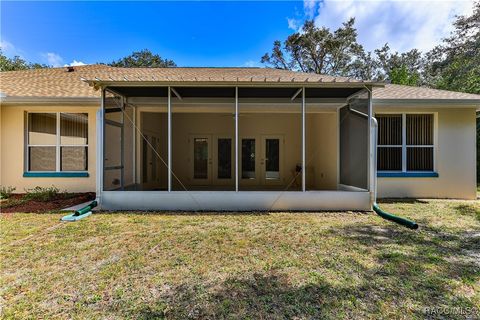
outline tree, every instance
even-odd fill
[[[405,65],[401,65],[403,66],[391,68],[389,76],[391,83],[403,85],[413,86],[417,86],[419,82],[420,78],[419,74],[416,72],[410,72]]]
[[[342,27],[332,32],[327,27],[316,27],[311,20],[305,22],[301,32],[294,33],[285,40],[282,48],[282,42],[278,40],[274,42],[271,54],[267,53],[261,58],[261,62],[275,68],[294,70],[337,76],[343,76],[364,79],[389,80],[394,83],[410,85],[419,85],[421,81],[419,69],[423,68],[424,62],[421,52],[416,49],[404,53],[392,52],[387,44],[373,53],[365,51],[362,45],[357,42],[357,31],[354,26],[355,21],[353,18],[343,23]]]
[[[426,69],[425,74],[429,85],[435,87],[442,89],[472,93],[480,94],[480,1],[477,1],[474,5],[473,15],[469,16],[458,16],[454,24],[455,29],[449,37],[443,39],[442,43],[426,54],[429,63]]]
[[[159,54],[153,54],[149,49],[144,49],[140,51],[135,51],[131,54],[116,61],[112,61],[109,65],[115,67],[126,67],[124,68],[133,67],[175,67],[176,65],[173,60],[163,59]]]
[[[302,28],[302,32],[297,32],[289,36],[284,42],[283,47],[281,41],[275,41],[271,54],[267,53],[260,59],[262,63],[278,68],[338,76],[350,75],[355,73],[355,60],[364,53],[363,48],[357,42],[357,32],[354,26],[354,19],[352,18],[346,22],[338,29],[332,32],[326,27],[317,27],[312,20],[306,21]]]
[[[3,54],[3,53],[0,48],[0,72],[7,71],[11,71],[31,69],[46,68],[48,68],[48,66],[43,64],[35,63],[30,63],[26,61],[18,56],[14,56],[13,58],[9,58]]]

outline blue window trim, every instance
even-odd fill
[[[377,177],[386,178],[436,178],[440,175],[436,172],[377,172]]]
[[[89,173],[87,172],[24,172],[23,177],[36,178],[46,177],[51,178],[57,177],[60,178],[84,177],[89,177]]]

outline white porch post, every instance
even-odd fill
[[[171,89],[169,85],[168,87],[168,104],[167,108],[168,130],[168,179],[168,192],[172,191],[172,169],[171,171],[172,163],[172,123],[171,116],[172,118],[171,111]]]
[[[302,90],[302,191],[305,192],[306,190],[306,131],[305,110],[305,87],[303,87]]]
[[[367,88],[368,94],[368,113],[367,111],[368,119],[368,136],[367,143],[368,147],[367,160],[367,185],[369,189],[371,203],[373,206],[374,197],[373,180],[377,178],[372,176],[372,159],[373,155],[372,144],[372,88]]]
[[[238,87],[235,87],[235,191],[238,192],[239,190],[239,133],[238,122],[239,114],[238,116],[239,111],[238,96]]]
[[[97,153],[96,162],[96,198],[101,206],[101,199],[102,199],[101,195],[103,190],[104,156],[104,104],[105,92],[102,87],[101,94],[101,108],[97,112],[96,118],[97,122],[96,131],[97,129],[96,153]]]

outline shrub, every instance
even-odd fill
[[[31,189],[25,189],[26,195],[25,197],[30,200],[47,201],[52,200],[58,196],[59,190],[58,188],[52,185],[51,187],[43,187],[37,186]]]
[[[16,189],[15,187],[9,186],[0,186],[0,199],[8,199]]]

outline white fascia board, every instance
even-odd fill
[[[66,105],[86,105],[99,106],[101,101],[100,97],[97,98],[93,97],[13,97],[0,97],[0,103],[3,105]]]
[[[434,108],[475,108],[480,111],[480,99],[374,99],[372,100],[374,107],[407,107],[419,108],[417,107]]]
[[[367,86],[370,87],[384,87],[386,83],[380,82],[348,82],[344,81],[340,82],[324,82],[314,81],[310,82],[294,81],[280,81],[276,82],[272,81],[260,81],[256,80],[252,81],[126,81],[90,80],[83,80],[96,89],[102,88],[107,88],[111,86],[116,87],[182,87],[276,87],[280,88],[282,87],[297,88],[301,87],[314,88],[363,88]]]

